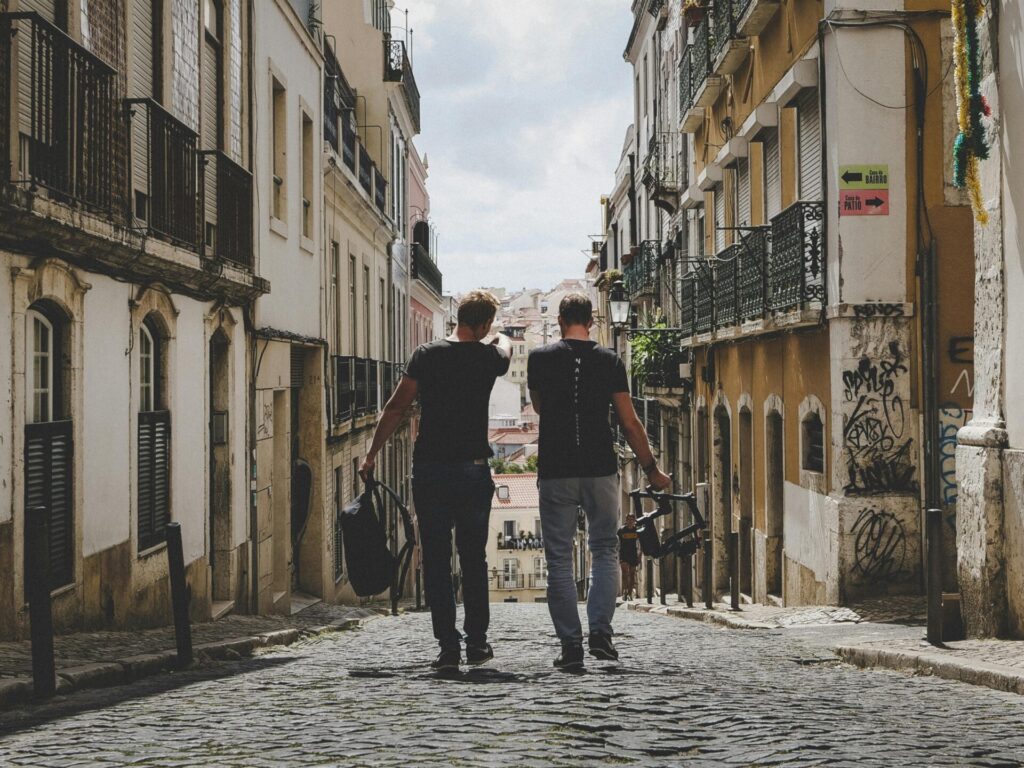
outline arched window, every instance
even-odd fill
[[[30,309],[28,313],[31,337],[30,360],[30,381],[31,405],[27,420],[31,423],[44,423],[54,421],[54,394],[55,386],[54,377],[55,335],[53,323],[39,312]]]
[[[139,410],[137,443],[138,547],[142,552],[164,542],[166,524],[170,521],[170,439],[171,433],[170,414],[164,401],[164,338],[156,321],[150,316],[139,325]]]
[[[815,410],[805,416],[801,424],[802,434],[802,468],[808,472],[823,473],[824,469],[824,427],[820,416]]]
[[[145,323],[140,328],[140,408],[140,412],[149,412],[154,410],[155,396],[154,397],[155,384],[156,346],[153,335]]]

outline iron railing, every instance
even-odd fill
[[[413,70],[404,41],[396,40],[385,37],[384,42],[384,82],[402,83],[404,94],[416,132],[420,131],[420,97]]]
[[[0,14],[0,81],[0,157],[5,165],[11,160],[17,139],[20,162],[12,167],[11,182],[48,190],[56,198],[106,213],[120,212],[124,185],[121,140],[123,132],[118,109],[120,95],[116,71],[34,12]]]
[[[356,95],[346,78],[332,48],[328,44],[325,48],[325,81],[324,136],[336,152],[341,152],[342,129],[338,126],[348,123],[355,109]]]
[[[443,275],[422,244],[414,243],[412,247],[412,275],[413,279],[419,280],[432,290],[436,295],[441,296],[443,291]]]
[[[735,0],[712,0],[708,13],[711,20],[712,60],[716,61],[721,54],[728,42],[736,37]]]
[[[643,164],[643,183],[654,190],[656,195],[659,192],[674,192],[678,190],[679,184],[677,161],[677,145],[679,133],[662,132],[651,136],[648,147],[648,153]]]
[[[200,244],[199,187],[199,158],[197,134],[153,100],[147,99],[126,99],[131,128],[132,162],[144,164],[147,170],[145,182],[147,199],[144,206],[135,205],[136,218],[143,219],[149,234],[196,251]]]
[[[681,57],[680,65],[679,84],[679,95],[680,115],[683,116],[693,106],[694,88],[693,66],[692,59],[692,46],[687,45]]]
[[[680,287],[680,313],[679,326],[684,336],[688,337],[694,335],[695,321],[695,278],[692,274],[688,274],[681,280]]]
[[[710,263],[703,265],[698,265],[694,274],[695,310],[695,332],[699,334],[708,333],[713,330],[715,311],[713,273]]]
[[[651,447],[656,448],[660,447],[661,418],[661,405],[659,401],[650,398],[646,403],[645,427]]]
[[[711,33],[711,14],[707,13],[695,29],[693,42],[690,48],[690,63],[692,75],[692,88],[691,97],[695,96],[709,76],[711,69],[711,52],[712,48]]]
[[[380,212],[385,213],[386,209],[387,197],[386,193],[387,187],[387,182],[380,170],[375,168],[374,171],[374,201],[376,206]]]
[[[213,255],[247,269],[253,269],[253,179],[251,174],[221,151],[206,151],[202,153],[204,162],[203,189],[204,206],[208,225],[212,223],[215,229],[215,235],[211,242],[207,237],[207,248],[214,248]]]
[[[390,9],[388,0],[372,0],[372,16],[373,26],[380,31],[386,36],[390,35],[391,29]]]
[[[369,154],[364,145],[359,144],[359,157],[358,178],[360,185],[368,196],[373,194],[373,180],[374,164]]]
[[[657,270],[660,245],[657,240],[648,240],[641,243],[636,254],[630,264],[625,267],[623,281],[625,287],[631,298],[657,293]]]
[[[767,308],[767,284],[768,246],[770,234],[770,227],[758,227],[742,233],[741,237],[742,249],[740,257],[740,268],[737,285],[740,322],[762,317]]]
[[[729,246],[719,254],[719,260],[714,267],[714,320],[716,328],[721,328],[736,324],[738,320],[737,287],[737,276],[742,245],[734,244]]]
[[[333,356],[334,390],[334,421],[339,422],[352,418],[356,414],[355,362],[356,358],[351,356]]]
[[[491,589],[500,590],[521,590],[526,588],[526,573],[504,573],[500,572],[493,575],[492,579],[494,583]]]
[[[796,308],[805,309],[822,308],[825,299],[824,256],[824,204],[819,201],[798,201],[772,219],[771,226],[772,245],[768,263],[769,308],[775,311],[784,311]]]

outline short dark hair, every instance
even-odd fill
[[[469,327],[476,328],[493,321],[500,304],[498,300],[491,292],[480,290],[475,290],[464,296],[460,302],[457,315],[458,323]]]
[[[559,308],[559,317],[568,325],[586,325],[593,320],[593,309],[591,300],[582,293],[570,293],[561,300]]]

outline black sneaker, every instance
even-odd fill
[[[431,668],[437,671],[453,671],[458,670],[462,661],[461,656],[461,651],[457,649],[442,650],[435,661],[431,663]]]
[[[486,643],[482,646],[477,646],[467,645],[466,650],[466,663],[475,666],[484,664],[495,657],[491,645]]]
[[[592,633],[589,637],[589,651],[590,655],[598,659],[608,661],[618,661],[619,655],[612,641],[611,636],[598,633]]]
[[[565,670],[575,670],[582,669],[584,665],[584,656],[582,644],[573,644],[571,645],[563,645],[561,654],[554,662],[554,667]]]

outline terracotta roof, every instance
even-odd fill
[[[534,472],[525,474],[504,474],[494,475],[493,479],[496,486],[507,486],[509,490],[509,500],[501,500],[495,493],[494,504],[495,508],[512,509],[539,509],[539,492],[537,486],[537,476]]]
[[[519,428],[500,428],[489,431],[488,443],[495,445],[516,445],[518,446],[532,444],[538,441],[539,437],[539,432],[537,428],[533,428],[526,430]]]

